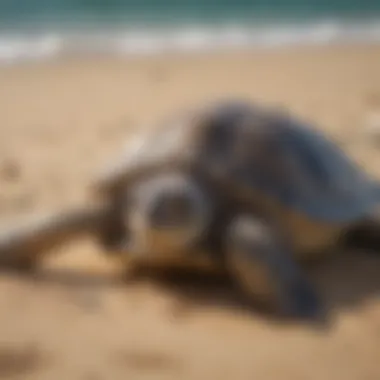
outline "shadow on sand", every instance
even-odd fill
[[[228,277],[223,275],[203,274],[186,271],[141,271],[134,276],[127,278],[119,275],[105,274],[88,274],[66,269],[51,269],[26,273],[15,272],[6,274],[21,276],[24,281],[30,281],[41,285],[52,284],[70,288],[78,291],[84,288],[100,289],[125,288],[127,292],[129,285],[144,282],[152,283],[175,297],[179,305],[189,312],[194,308],[198,310],[211,308],[237,310],[267,318],[279,322],[278,317],[271,315],[257,307],[246,304],[241,294],[234,286]],[[332,313],[336,314],[346,310],[352,310],[375,298],[380,298],[380,257],[369,253],[347,252],[332,257],[316,266],[307,269],[312,279],[318,288],[326,307],[326,315],[327,321]],[[283,317],[279,320],[284,322]],[[329,324],[324,323],[326,328]],[[296,321],[287,321],[293,323]]]

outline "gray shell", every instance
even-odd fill
[[[108,195],[124,186],[138,175],[146,174],[167,167],[189,167],[203,172],[211,178],[235,191],[239,189],[248,194],[253,191],[273,198],[289,208],[299,212],[311,218],[329,222],[352,222],[369,214],[374,204],[380,197],[379,187],[356,165],[350,160],[338,146],[314,129],[288,115],[241,101],[227,101],[215,102],[209,106],[193,110],[188,113],[163,124],[162,127],[138,136],[131,144],[119,164],[106,170],[95,184],[97,189]]]

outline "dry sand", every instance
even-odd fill
[[[319,331],[310,327],[276,322],[254,312],[250,313],[240,310],[230,287],[211,285],[194,289],[194,283],[168,286],[144,281],[129,285],[119,281],[114,269],[90,241],[71,246],[32,279],[3,274],[0,278],[0,378],[93,380],[108,379],[290,379],[380,380],[380,262],[374,257],[351,255],[343,262],[341,258],[321,267],[314,277],[333,312],[333,323],[328,331]],[[123,61],[103,59],[68,59],[50,63],[22,65],[0,69],[0,211],[2,219],[83,200],[86,185],[95,169],[117,153],[136,124],[150,122],[181,107],[217,97],[236,96],[281,105],[307,120],[315,122],[333,137],[341,140],[350,153],[370,171],[380,177],[380,149],[372,145],[362,129],[371,97],[380,93],[380,46],[307,48],[279,51],[243,52],[196,57],[166,57]]]

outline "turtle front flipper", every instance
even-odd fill
[[[257,302],[274,312],[286,316],[309,320],[319,319],[323,314],[323,308],[316,291],[313,286],[304,276],[301,270],[281,243],[273,228],[263,220],[250,217],[240,217],[231,223],[227,234],[226,255],[226,263],[231,273],[239,286],[253,302]]]
[[[38,216],[34,216],[23,220],[17,225],[0,230],[0,268],[29,269],[33,267],[41,259],[43,255],[70,241],[81,237],[87,234],[95,234],[103,228],[106,223],[109,212],[107,206],[91,206]]]

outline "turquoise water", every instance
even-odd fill
[[[294,44],[327,43],[354,40],[380,42],[380,0],[205,0],[0,0],[0,61],[12,62],[16,60],[45,58],[69,51],[93,52],[127,54],[165,52],[169,50],[194,51],[215,48],[259,46],[274,46]]]
[[[21,24],[27,22],[45,22],[51,20],[58,22],[63,22],[81,20],[95,21],[114,20],[157,22],[169,22],[178,21],[195,22],[208,20],[255,19],[287,19],[341,17],[354,18],[372,16],[380,13],[380,0],[259,0],[253,1],[245,0],[0,0],[0,24]]]

